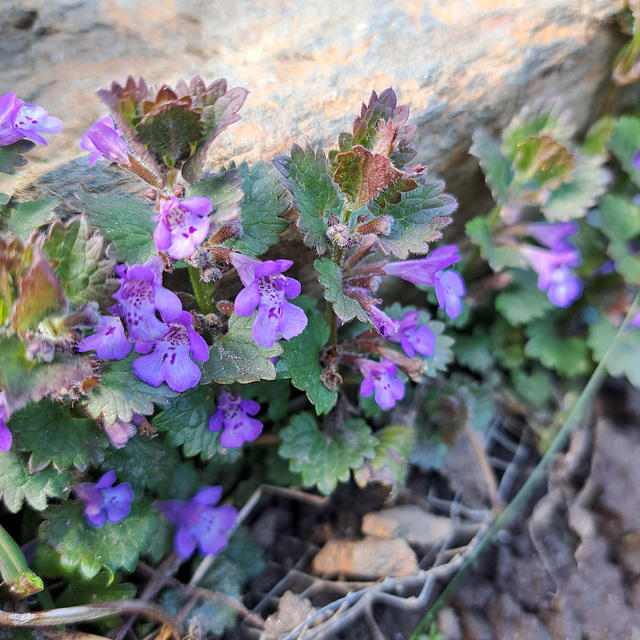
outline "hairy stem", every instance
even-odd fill
[[[203,283],[200,279],[200,274],[199,270],[192,266],[188,265],[188,270],[193,291],[200,311],[205,315],[212,314],[214,311],[207,289],[206,283]]]

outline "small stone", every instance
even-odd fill
[[[450,607],[445,607],[438,612],[437,621],[438,632],[448,640],[463,640],[462,630],[459,618],[454,609]]]
[[[385,540],[372,537],[368,537],[360,541],[332,540],[327,542],[314,559],[312,569],[314,573],[325,577],[338,576],[345,578],[366,579],[375,579],[387,577],[401,577],[415,574],[418,570],[417,556],[403,539]]]
[[[451,522],[449,518],[432,514],[412,505],[394,507],[365,515],[362,524],[362,532],[367,535],[385,539],[402,538],[410,544],[422,547],[431,547],[443,541],[449,534],[451,530]]]

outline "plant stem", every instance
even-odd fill
[[[498,532],[510,522],[524,506],[538,486],[547,476],[547,469],[553,458],[563,450],[572,431],[583,415],[588,403],[596,393],[607,376],[606,362],[609,357],[618,338],[627,328],[634,314],[637,313],[640,300],[640,294],[638,292],[623,322],[584,388],[550,447],[515,497],[495,521],[484,538],[465,562],[425,616],[408,640],[418,640],[419,633],[435,619],[435,615],[447,602],[463,578],[482,552],[493,543]]]
[[[193,291],[200,311],[205,315],[212,314],[214,311],[207,289],[206,283],[203,283],[200,279],[200,274],[199,270],[192,266],[188,265],[188,270]]]

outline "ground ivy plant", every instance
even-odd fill
[[[156,566],[172,553],[181,561],[217,553],[237,565],[237,579],[206,578],[211,587],[238,598],[244,580],[261,566],[253,561],[245,571],[236,546],[250,559],[246,536],[233,535],[250,458],[250,481],[300,485],[328,494],[354,474],[357,484],[381,483],[394,497],[402,487],[414,440],[413,424],[393,413],[426,382],[442,374],[454,357],[442,318],[455,319],[463,313],[465,285],[456,265],[462,259],[456,245],[439,242],[458,204],[415,158],[415,127],[392,89],[372,93],[348,131],[329,152],[299,144],[269,162],[231,164],[214,172],[206,157],[216,137],[236,121],[248,91],[219,79],[207,84],[199,77],[158,88],[131,77],[97,93],[110,113],[92,125],[79,143],[90,165],[105,162],[135,178],[130,196],[78,193],[64,204],[55,198],[19,203],[3,195],[0,208],[0,494],[21,544],[35,538],[25,556],[8,534],[3,537],[6,562],[0,566],[7,589],[19,597],[38,592],[39,608],[98,600],[131,598],[137,590],[125,581],[141,559]],[[0,99],[0,170],[9,174],[26,162],[25,151],[63,128],[59,119],[9,93]],[[416,289],[421,308],[394,303],[390,291],[404,281],[433,292],[433,305]],[[275,445],[288,467],[274,479],[264,471]],[[221,605],[207,624],[218,633],[234,617]],[[168,591],[166,607],[179,610],[188,598]]]

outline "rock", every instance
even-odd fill
[[[91,123],[106,113],[94,91],[128,75],[143,75],[152,82],[173,84],[181,76],[226,77],[230,86],[243,85],[251,91],[240,121],[218,139],[211,160],[217,165],[235,159],[267,159],[288,150],[292,142],[334,145],[338,132],[350,129],[352,119],[372,89],[382,90],[392,84],[403,103],[411,103],[413,120],[418,126],[418,160],[448,180],[449,189],[463,202],[478,205],[477,194],[482,184],[476,160],[467,155],[472,132],[481,124],[495,131],[504,127],[521,106],[535,98],[556,98],[559,94],[574,111],[577,126],[582,127],[602,103],[613,58],[625,40],[609,18],[624,5],[622,0],[584,0],[576,3],[563,0],[487,0],[471,3],[460,0],[398,3],[367,0],[308,2],[255,3],[248,0],[161,0],[151,3],[141,0],[101,3],[94,0],[29,1],[0,4],[0,56],[12,62],[4,67],[0,93],[16,91],[24,100],[40,104],[64,121],[66,130],[30,156],[36,163],[65,161],[79,155],[78,141]],[[24,11],[37,12],[29,28],[15,16]],[[631,105],[638,96],[638,87],[621,92]]]
[[[386,540],[370,537],[359,541],[333,540],[328,541],[316,556],[313,561],[312,569],[315,574],[327,577],[332,576],[338,576],[350,579],[366,579],[370,580],[387,577],[401,577],[415,574],[418,570],[418,565],[416,555],[406,542],[400,539]]]
[[[447,537],[451,530],[451,522],[449,518],[432,514],[416,506],[408,505],[385,509],[365,515],[362,522],[362,532],[367,535],[385,539],[402,538],[410,544],[422,547],[430,547],[440,543]]]
[[[301,599],[291,591],[286,591],[280,598],[277,611],[268,617],[266,621],[264,630],[260,637],[260,640],[276,640],[282,637],[304,621],[317,610],[315,610],[308,599]]]
[[[437,624],[438,632],[448,640],[463,640],[462,630],[459,618],[454,610],[450,607],[445,607],[438,612],[437,619]]]

